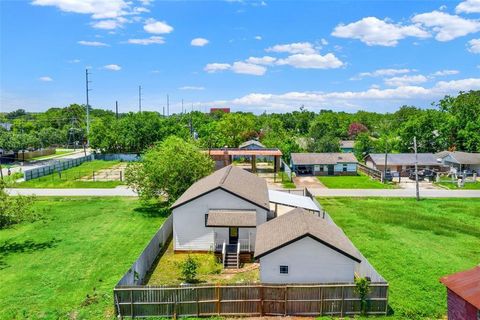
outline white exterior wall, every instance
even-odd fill
[[[357,171],[357,167],[356,164],[352,163],[347,163],[347,172],[355,172]],[[337,172],[343,172],[343,164],[336,164],[334,167],[334,171]]]
[[[228,241],[228,228],[214,228],[205,226],[205,215],[211,209],[239,209],[256,210],[257,214],[257,225],[266,222],[267,212],[266,210],[222,190],[218,189],[203,196],[189,202],[173,210],[173,230],[174,250],[183,251],[208,251],[213,249],[214,241],[215,236],[218,242]],[[256,233],[256,228],[239,228],[239,239],[248,239],[248,234],[250,234],[253,249]]]
[[[318,283],[341,282],[352,282],[354,279],[354,269],[357,262],[334,250],[309,237],[306,237],[288,245],[260,258],[260,279],[262,283]],[[284,265],[288,266],[288,274],[280,274],[280,265]]]

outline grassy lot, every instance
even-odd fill
[[[317,176],[318,180],[328,188],[337,189],[392,189],[396,188],[394,184],[384,184],[367,176],[363,174],[360,174],[356,176]]]
[[[438,281],[441,276],[472,268],[480,262],[480,199],[430,199],[417,202],[413,199],[396,199],[364,198],[360,199],[342,198],[319,198],[320,202],[355,244],[390,284],[390,292],[389,301],[394,313],[394,318],[409,319],[437,319],[446,317],[446,290]]]
[[[21,188],[113,188],[123,183],[120,181],[83,181],[79,179],[92,179],[94,171],[98,177],[99,171],[111,168],[120,164],[120,161],[111,161],[95,160],[93,161],[85,162],[78,166],[62,171],[60,175],[56,173],[48,175],[35,179],[16,184],[14,187]]]
[[[96,198],[41,198],[36,201],[34,209],[44,217],[40,220],[32,223],[25,223],[8,229],[0,230],[0,319],[113,319],[112,289],[123,274],[138,256],[165,219],[159,209],[142,207],[136,198]]]
[[[475,182],[469,182],[465,183],[463,188],[459,188],[457,184],[457,182],[452,183],[452,182],[443,181],[443,182],[436,183],[436,184],[449,189],[468,190],[480,190],[480,183],[479,181]]]
[[[197,279],[199,283],[250,283],[259,281],[259,270],[252,264],[244,264],[245,272],[234,274],[228,274],[222,273],[223,269],[222,264],[217,261],[213,253],[180,253],[174,254],[173,249],[173,245],[171,242],[167,249],[159,261],[148,281],[148,285],[179,285],[185,281],[182,277],[180,268],[181,264],[189,255],[195,259],[199,264]]]
[[[283,188],[288,189],[295,189],[296,187],[295,183],[290,181],[289,177],[288,176],[285,172],[279,172],[278,175],[278,179],[282,180],[282,184]]]

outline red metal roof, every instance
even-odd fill
[[[439,280],[448,288],[478,309],[480,309],[480,266],[477,266],[472,269],[443,277]]]
[[[226,113],[230,113],[230,108],[210,108],[210,113],[216,112],[219,111]]]
[[[203,150],[206,152],[210,155],[218,156],[222,155],[243,156],[253,156],[251,155],[260,156],[281,156],[282,152],[278,149],[248,149],[228,148],[219,148],[221,149],[217,149]]]

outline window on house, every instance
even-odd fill
[[[347,164],[343,164],[343,172],[347,172]]]
[[[205,228],[207,226],[208,214],[205,214],[205,219],[204,224],[205,222]]]
[[[288,266],[282,265],[280,267],[280,274],[288,274]]]

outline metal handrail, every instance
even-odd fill
[[[226,253],[226,243],[224,240],[222,248],[222,264],[225,265]]]
[[[237,244],[237,269],[239,269],[240,252],[241,245],[239,241]]]

